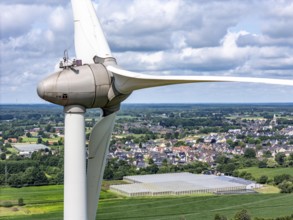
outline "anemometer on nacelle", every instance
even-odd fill
[[[64,50],[64,56],[62,61],[60,61],[59,66],[60,69],[64,69],[76,66],[82,66],[82,60],[80,59],[74,59],[71,61],[68,56],[68,51],[66,50]]]

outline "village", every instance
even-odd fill
[[[212,166],[219,155],[225,155],[229,157],[233,157],[237,155],[244,155],[247,149],[253,149],[256,158],[274,158],[276,154],[282,153],[289,157],[293,150],[293,139],[291,138],[293,134],[293,126],[289,125],[279,125],[278,121],[283,118],[273,114],[272,118],[257,117],[250,115],[240,116],[234,112],[228,114],[219,116],[216,111],[211,113],[212,120],[229,125],[225,127],[226,131],[221,131],[221,126],[211,124],[210,126],[194,125],[183,126],[190,116],[190,110],[187,111],[178,109],[167,109],[165,112],[161,110],[157,112],[154,110],[151,115],[137,112],[128,114],[127,111],[122,111],[123,115],[117,117],[117,124],[114,130],[108,156],[109,159],[116,158],[127,161],[138,168],[144,168],[148,166],[150,158],[156,165],[160,166],[164,163],[175,165],[191,163],[195,161],[205,162]],[[46,153],[50,152],[54,154],[58,153],[63,146],[64,136],[64,130],[62,121],[57,122],[51,117],[38,127],[30,126],[26,126],[30,129],[21,129],[20,135],[16,137],[9,136],[5,130],[0,131],[0,137],[2,137],[2,146],[0,149],[1,158],[7,158],[13,154],[30,159],[32,153],[40,150]],[[87,139],[88,141],[91,129],[97,119],[90,114],[86,121],[87,128]],[[178,121],[178,124],[167,124],[168,120]],[[190,121],[194,120],[192,115]]]
[[[196,129],[184,138],[172,138],[168,139],[160,138],[148,140],[142,143],[137,143],[133,140],[122,142],[119,133],[114,133],[113,138],[117,142],[111,147],[115,147],[115,151],[110,151],[109,157],[125,160],[134,161],[134,164],[139,167],[147,166],[145,158],[152,158],[155,164],[159,166],[166,160],[171,164],[185,164],[197,161],[205,162],[211,165],[214,163],[216,157],[221,154],[228,155],[232,157],[236,155],[244,155],[246,149],[254,149],[257,158],[267,157],[267,154],[274,158],[277,153],[284,153],[287,157],[293,152],[292,141],[289,140],[293,133],[293,126],[288,126],[280,130],[276,130],[277,122],[277,117],[274,115],[273,119],[268,122],[264,119],[254,120],[249,120],[242,124],[242,129],[230,129],[226,132],[220,132],[216,133],[212,132],[207,134],[199,134]],[[184,128],[180,128],[172,127],[168,128],[158,125],[146,124],[145,121],[129,123],[124,127],[123,134],[135,135],[127,130],[128,127],[144,128],[149,131],[162,136],[177,136],[184,132]],[[248,140],[243,137],[250,137]]]

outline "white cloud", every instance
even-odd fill
[[[47,6],[29,5],[23,5],[19,4],[13,5],[6,5],[0,4],[0,8],[1,12],[0,16],[1,24],[0,28],[1,32],[1,38],[18,36],[24,34],[30,29],[33,27],[34,22],[38,21],[43,20],[43,15],[47,14],[49,9]]]
[[[63,34],[70,31],[73,27],[72,16],[71,8],[69,7],[66,8],[59,6],[57,8],[52,11],[49,17],[49,26],[52,30],[61,33],[59,34]]]
[[[94,3],[113,52],[119,64],[129,70],[156,74],[231,75],[286,78],[293,79],[293,35],[290,28],[293,24],[293,2],[286,1],[264,0],[233,1],[229,0],[194,1],[190,0],[151,0],[147,1],[135,0],[101,0]],[[0,10],[4,13],[0,14],[1,30],[0,50],[6,52],[1,54],[1,91],[10,91],[10,97],[6,97],[2,102],[15,101],[17,95],[20,102],[40,102],[35,92],[36,83],[46,75],[54,71],[55,65],[63,55],[64,49],[69,49],[69,56],[74,57],[73,26],[71,7],[69,1],[13,0],[3,0],[0,4]],[[247,95],[242,101],[257,100],[265,97],[252,95],[255,90],[260,94],[262,88],[272,99],[285,101],[291,100],[292,92],[287,89],[281,92],[280,87],[255,86],[251,85],[237,84],[238,86],[224,84],[218,85],[201,84],[193,86],[174,86],[141,91],[137,94],[145,93],[156,94],[161,91],[156,97],[158,102],[165,100],[172,101],[166,96],[175,91],[173,101],[183,101],[182,97],[192,96],[183,100],[193,102],[208,100],[238,100],[243,89]],[[141,100],[150,101],[146,98],[154,95],[141,97],[135,94],[129,101]],[[11,78],[18,79],[11,82]],[[276,91],[280,91],[278,96]]]

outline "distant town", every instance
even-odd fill
[[[268,168],[293,166],[293,104],[123,104],[119,112],[109,148],[108,161],[104,177],[106,179],[120,179],[127,175],[174,172],[183,171],[219,175],[223,174],[243,177],[249,179],[250,175],[239,172],[240,168],[255,166]],[[1,105],[0,118],[0,185],[58,184],[63,182],[63,145],[64,141],[63,114],[62,108],[54,105]],[[86,114],[86,138],[88,141],[93,125],[99,120],[100,111],[96,109],[89,109]],[[39,180],[33,180],[28,176],[34,174],[39,174]],[[40,163],[40,166],[32,168],[34,163]]]

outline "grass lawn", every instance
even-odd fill
[[[257,191],[259,193],[265,194],[280,193],[280,189],[276,186],[270,185],[265,184],[267,185],[265,185],[261,188],[255,189],[255,191]]]
[[[33,137],[29,137],[23,136],[22,138],[22,142],[25,143],[36,143],[38,139],[38,138]]]
[[[14,148],[12,146],[11,148],[7,148],[7,150],[11,152],[13,154],[17,154],[18,152],[19,151]]]
[[[195,197],[190,196],[163,198],[155,198],[127,199],[112,201],[105,201],[101,202],[98,214],[97,219],[145,219],[149,220],[170,219],[214,219],[215,214],[219,213],[227,216],[230,218],[238,211],[246,208],[253,217],[274,217],[291,214],[293,212],[291,206],[293,199],[293,195],[289,194],[259,194],[257,195],[235,195]]]
[[[272,180],[273,180],[274,176],[282,174],[288,174],[293,176],[293,168],[264,168],[252,167],[248,167],[250,168],[240,169],[239,170],[240,172],[245,171],[252,174],[252,176],[256,178],[256,179],[263,175],[269,176],[267,177]]]
[[[50,217],[46,218],[46,216],[53,216],[52,219],[57,219],[61,219],[62,214],[63,210],[63,185],[54,185],[52,186],[38,186],[18,188],[4,187],[0,188],[0,219],[26,219],[25,216],[27,216],[27,219],[34,219],[33,216],[35,216],[35,219],[50,219]],[[109,199],[118,198],[116,194],[106,191],[104,188],[101,192],[101,200],[105,200]],[[17,206],[19,197],[24,199],[25,206]],[[7,202],[13,204],[13,207],[5,208],[7,207],[1,207]],[[41,218],[39,214],[43,215]],[[55,216],[59,216],[58,218]]]
[[[25,136],[23,136],[22,143],[37,143],[38,138],[33,137],[29,138]],[[42,141],[48,141],[59,142],[57,141],[61,138],[59,137],[54,138],[56,137],[52,138],[42,138]]]
[[[117,219],[144,219],[148,220],[187,219],[214,219],[215,214],[220,214],[225,215],[230,218],[238,211],[246,208],[253,217],[277,217],[292,214],[293,194],[262,194],[240,195],[223,195],[219,196],[209,195],[158,197],[151,197],[129,198],[121,197],[109,192],[104,189],[101,194],[97,219],[102,220]],[[21,207],[16,206],[9,208],[0,207],[0,219],[25,220],[31,220],[38,219],[47,220],[51,219],[57,220],[63,218],[63,186],[44,186],[40,187],[8,188],[0,188],[0,202],[9,201],[17,205],[18,198],[23,198],[26,205]]]

